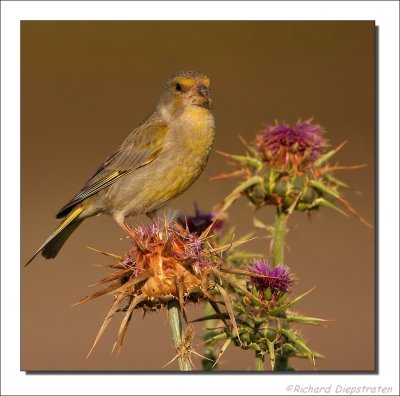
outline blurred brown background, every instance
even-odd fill
[[[328,136],[333,147],[348,139],[348,145],[336,156],[341,164],[368,164],[366,168],[339,175],[352,186],[347,196],[357,210],[372,223],[374,218],[374,22],[362,22],[35,22],[26,21],[21,24],[22,141],[22,259],[24,264],[58,223],[53,216],[79,189],[97,167],[154,108],[165,80],[175,72],[187,69],[201,70],[211,78],[217,128],[215,149],[238,153],[245,151],[238,139],[239,133],[250,141],[263,123],[271,123],[276,119],[291,122],[312,116],[328,129]],[[165,311],[142,319],[137,313],[132,320],[123,351],[117,359],[110,354],[120,318],[113,320],[90,359],[85,358],[111,302],[110,295],[74,308],[70,305],[89,293],[87,287],[105,274],[95,266],[108,260],[86,249],[86,245],[121,254],[128,245],[121,230],[110,217],[102,216],[84,221],[53,262],[40,257],[27,269],[22,270],[21,370],[175,370],[177,363],[161,369],[174,355]],[[353,218],[347,218],[326,209],[312,215],[296,214],[291,218],[286,261],[299,278],[294,292],[301,293],[316,285],[316,290],[297,307],[307,315],[335,319],[328,327],[303,327],[303,334],[313,348],[327,357],[317,362],[317,370],[347,371],[352,370],[368,371],[375,370],[374,232]],[[192,213],[194,200],[207,211],[233,188],[235,181],[209,182],[208,177],[229,169],[224,160],[214,152],[203,175],[184,195],[169,205],[185,214]],[[221,367],[226,370],[254,370],[253,354],[230,347],[222,358]],[[231,224],[237,224],[238,235],[244,234],[252,228],[253,210],[242,199],[231,211]],[[247,244],[247,250],[266,253],[265,239]],[[274,210],[268,207],[255,214],[265,222],[272,222]],[[299,360],[292,363],[300,370],[314,370],[311,363]],[[189,308],[189,319],[202,315],[202,307]],[[141,217],[131,220],[132,224],[148,220]]]

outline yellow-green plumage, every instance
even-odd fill
[[[209,79],[199,72],[182,72],[171,78],[166,84],[155,112],[130,134],[117,150],[105,161],[77,195],[61,209],[57,216],[59,218],[66,218],[57,229],[38,250],[28,263],[40,252],[47,258],[54,258],[68,237],[85,218],[100,214],[111,214],[119,224],[123,225],[125,217],[145,213],[152,213],[183,192],[197,179],[205,167],[214,137],[214,118],[211,110],[211,100],[209,96]]]

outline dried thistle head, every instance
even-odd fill
[[[95,285],[107,285],[101,290],[81,300],[77,304],[87,302],[102,295],[109,294],[114,297],[114,301],[89,353],[91,353],[115,313],[121,310],[125,312],[113,350],[119,344],[120,350],[134,310],[142,309],[144,313],[157,310],[166,306],[171,299],[177,299],[185,317],[184,307],[186,303],[207,300],[212,304],[215,310],[219,312],[218,303],[222,299],[234,326],[236,325],[231,306],[231,298],[227,290],[234,287],[235,282],[226,275],[221,258],[221,252],[235,245],[235,242],[225,246],[214,247],[208,243],[209,234],[212,224],[199,236],[190,232],[188,228],[183,226],[176,222],[169,222],[164,219],[157,219],[151,225],[132,228],[127,227],[132,242],[132,246],[123,257],[108,253],[100,252],[113,259],[115,263],[108,265],[114,272]],[[250,295],[242,286],[237,285]]]
[[[342,189],[349,187],[333,175],[338,171],[356,169],[364,165],[348,166],[330,165],[329,160],[344,146],[345,142],[334,149],[327,151],[328,143],[324,137],[325,129],[309,120],[304,122],[298,121],[294,126],[290,126],[285,123],[273,125],[268,125],[256,135],[256,141],[252,145],[244,142],[249,152],[244,155],[221,154],[233,160],[237,169],[230,173],[220,175],[213,178],[215,180],[238,176],[242,179],[239,184],[224,200],[223,210],[227,210],[233,202],[244,194],[256,209],[267,205],[274,205],[280,212],[291,214],[294,210],[308,212],[324,207],[333,209],[347,216],[348,211],[370,227],[370,224],[357,213],[343,196]],[[340,208],[337,204],[341,205],[344,209]]]
[[[210,258],[204,250],[202,241],[197,238],[181,226],[175,223],[161,226],[154,222],[150,227],[142,226],[132,230],[132,236],[135,242],[128,255],[132,260],[134,271],[146,278],[140,286],[134,286],[147,298],[161,301],[167,301],[173,298],[187,297],[192,293],[199,290],[201,283],[200,275],[201,269],[210,264]]]

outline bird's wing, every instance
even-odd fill
[[[168,131],[167,125],[161,121],[150,117],[141,124],[137,129],[132,132],[116,151],[115,153],[108,157],[84,186],[79,193],[60,210],[56,217],[61,218],[65,217],[78,203],[95,194],[136,170],[152,162],[160,153],[164,146],[164,139]]]

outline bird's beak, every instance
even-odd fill
[[[210,109],[211,105],[211,102],[209,88],[202,84],[196,87],[196,90],[192,98],[192,103],[199,106],[209,109]]]

